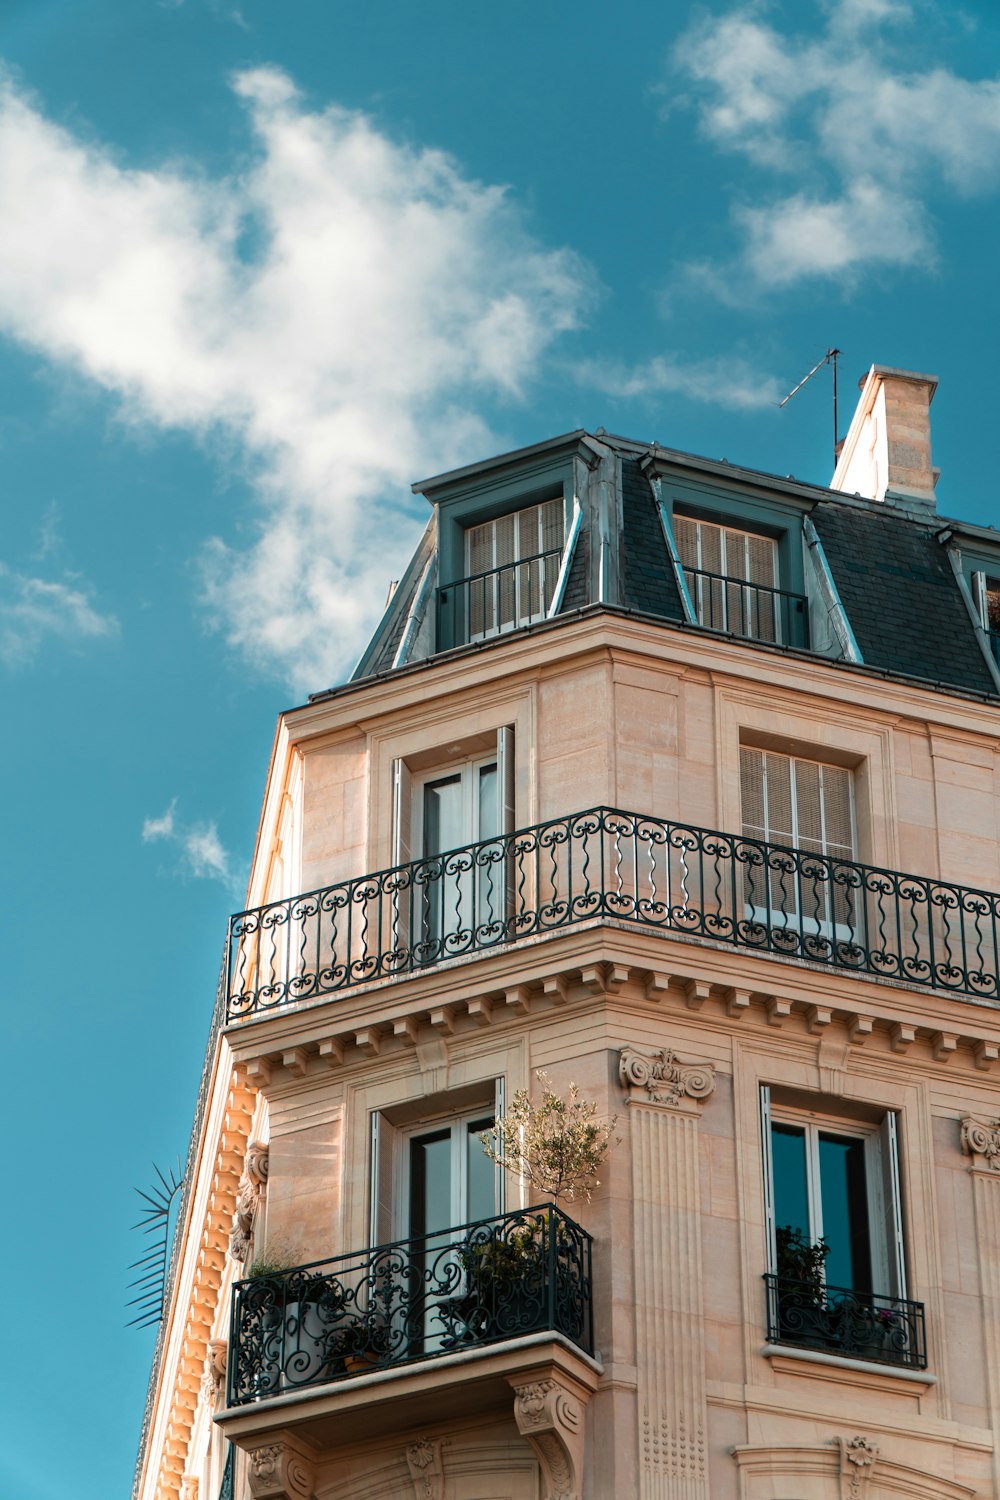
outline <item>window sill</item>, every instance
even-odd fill
[[[937,1383],[937,1376],[931,1372],[819,1351],[777,1344],[768,1343],[761,1347],[761,1354],[768,1359],[778,1356],[786,1360],[797,1361],[872,1375],[877,1375],[908,1383],[929,1386]]]

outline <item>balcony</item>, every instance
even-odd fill
[[[499,636],[546,618],[555,598],[563,551],[560,547],[455,582],[437,590],[437,643],[441,650]]]
[[[591,1293],[591,1237],[556,1207],[542,1206],[237,1283],[233,1290],[227,1406],[232,1408],[365,1374],[475,1350],[540,1333],[560,1335],[588,1355],[593,1353]]]
[[[824,1285],[817,1287],[804,1284],[801,1280],[768,1274],[764,1278],[767,1291],[768,1343],[813,1349],[830,1354],[919,1370],[927,1369],[927,1359],[923,1303]]]
[[[709,629],[753,640],[809,649],[808,605],[805,596],[684,565],[682,571],[697,623]]]
[[[234,1021],[373,981],[412,974],[452,959],[475,955],[599,918],[747,950],[988,1000],[1000,999],[1000,895],[626,811],[597,808],[239,913],[229,922],[226,1020]]]

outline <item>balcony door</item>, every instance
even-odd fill
[[[405,902],[397,899],[394,919],[400,945],[407,943],[413,962],[426,964],[504,941],[512,898],[510,865],[505,836],[513,831],[514,809],[513,729],[506,725],[497,731],[490,753],[474,754],[414,775],[402,761],[396,763],[394,863],[411,861],[405,883]]]

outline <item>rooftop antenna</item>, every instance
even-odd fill
[[[135,1190],[145,1203],[140,1219],[132,1227],[151,1237],[144,1254],[127,1269],[138,1272],[128,1289],[138,1293],[126,1306],[136,1309],[136,1314],[126,1326],[143,1328],[156,1325],[162,1318],[168,1258],[168,1230],[172,1205],[184,1180],[178,1160],[176,1170],[169,1168],[165,1174],[153,1163],[156,1179],[148,1193],[139,1188]]]
[[[779,409],[784,407],[806,384],[821,368],[828,364],[832,366],[833,386],[834,468],[839,459],[838,392],[838,370],[837,361],[842,351],[836,348],[829,348],[823,357],[791,391],[778,403]]]

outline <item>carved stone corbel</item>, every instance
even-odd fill
[[[547,1378],[517,1384],[511,1379],[515,1392],[514,1414],[518,1430],[532,1446],[541,1467],[543,1482],[543,1500],[581,1500],[584,1448],[583,1405],[569,1390],[556,1379]]]
[[[715,1068],[710,1063],[682,1063],[670,1047],[646,1054],[631,1047],[621,1049],[619,1073],[620,1081],[628,1092],[627,1103],[653,1104],[673,1108],[689,1107],[688,1101],[699,1103],[713,1092],[715,1085]]]
[[[1000,1173],[1000,1120],[989,1122],[970,1115],[964,1117],[961,1122],[961,1143],[963,1152],[972,1158],[972,1168]]]
[[[868,1485],[874,1471],[879,1452],[877,1444],[859,1435],[849,1440],[839,1437],[841,1500],[862,1500],[868,1492]]]
[[[234,1216],[229,1245],[229,1257],[241,1265],[249,1254],[253,1222],[261,1196],[265,1193],[268,1177],[269,1149],[267,1144],[255,1141],[248,1145],[244,1161],[244,1168],[238,1187]]]
[[[250,1491],[255,1500],[311,1500],[315,1478],[313,1465],[304,1449],[284,1438],[249,1451],[248,1475]]]
[[[199,1479],[194,1476],[185,1476],[181,1481],[180,1500],[198,1500],[199,1492]]]
[[[202,1393],[213,1406],[224,1384],[227,1370],[228,1345],[226,1340],[210,1340],[206,1351],[205,1364],[202,1380]]]
[[[406,1458],[414,1490],[415,1500],[443,1500],[443,1485],[444,1481],[441,1452],[442,1442],[419,1439],[406,1448]]]

